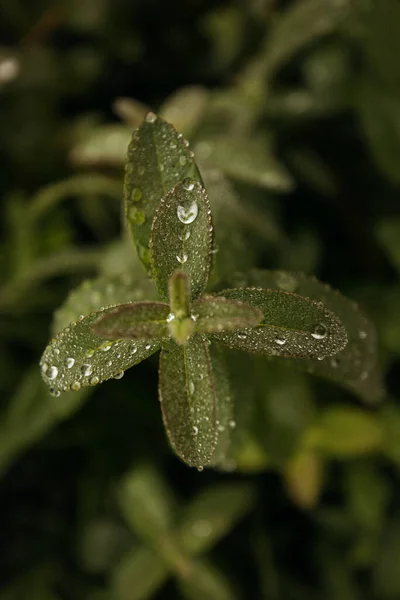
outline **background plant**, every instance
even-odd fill
[[[256,2],[132,5],[116,2],[87,3],[4,2],[1,7],[2,53],[0,69],[3,236],[1,250],[1,379],[3,403],[1,421],[2,527],[7,553],[1,560],[3,597],[81,598],[177,597],[248,597],[250,588],[257,598],[398,598],[400,584],[396,558],[400,541],[397,504],[399,323],[398,178],[398,3],[394,1],[301,2]],[[237,471],[233,475],[190,471],[171,455],[162,429],[156,390],[156,365],[150,358],[122,380],[53,398],[46,393],[36,363],[49,337],[50,315],[77,284],[87,290],[87,302],[104,289],[82,281],[95,275],[114,279],[104,292],[112,305],[120,282],[138,279],[145,273],[120,232],[123,164],[132,129],[139,124],[150,106],[187,137],[204,174],[207,191],[215,187],[213,210],[217,239],[218,278],[209,285],[265,286],[258,269],[273,269],[268,282],[289,287],[294,283],[281,272],[311,272],[358,302],[378,326],[386,390],[384,403],[372,409],[359,403],[380,387],[379,372],[375,385],[342,387],[265,360],[230,353],[230,375],[237,402]],[[200,502],[207,485],[245,484],[251,491],[243,491],[243,503],[214,537],[212,533],[234,500]],[[160,484],[151,518],[128,519],[124,506],[151,506],[145,473],[157,479],[161,470],[169,485]],[[85,314],[91,308],[72,292],[67,304],[55,314],[54,332],[61,329],[71,314]],[[195,539],[211,540],[197,550],[178,534],[189,510],[194,521],[187,527]],[[313,297],[310,279],[299,279],[297,293]],[[125,482],[133,478],[134,502]],[[138,588],[147,572],[150,587]],[[355,330],[373,334],[354,321]],[[210,499],[218,497],[217,487],[210,489]],[[240,275],[252,269],[249,281]]]

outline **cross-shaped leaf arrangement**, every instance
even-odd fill
[[[205,465],[232,468],[229,452],[232,431],[235,426],[233,400],[220,345],[262,355],[317,361],[323,361],[341,351],[347,345],[347,332],[338,316],[319,300],[271,286],[265,287],[251,286],[205,294],[215,253],[215,243],[211,207],[198,169],[186,140],[169,124],[150,112],[141,126],[134,133],[128,152],[125,182],[125,198],[126,218],[140,258],[157,288],[158,296],[150,292],[147,300],[137,300],[139,287],[119,281],[109,294],[91,300],[94,311],[86,315],[75,316],[47,346],[40,363],[43,377],[56,397],[62,392],[95,385],[110,378],[120,378],[125,371],[161,349],[159,377],[159,396],[164,422],[172,447],[187,464],[202,470]]]
[[[187,506],[178,512],[176,508],[176,499],[156,470],[152,466],[142,465],[131,470],[123,479],[118,490],[119,504],[123,515],[132,530],[140,540],[140,544],[125,554],[114,572],[111,584],[112,596],[116,600],[144,600],[153,596],[171,576],[176,578],[183,595],[188,598],[217,598],[221,600],[233,600],[237,597],[223,573],[203,556],[219,541],[228,534],[235,525],[253,507],[254,493],[249,483],[227,482],[204,488]],[[176,513],[181,515],[178,523],[175,517]]]

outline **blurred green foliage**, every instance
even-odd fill
[[[0,6],[0,187],[2,198],[0,261],[0,385],[1,389],[0,442],[1,600],[113,600],[141,598],[250,598],[270,600],[397,600],[400,595],[400,514],[398,500],[400,453],[400,292],[399,273],[400,73],[399,68],[400,8],[397,0],[218,0],[130,2],[103,0],[51,2],[47,0],[3,0]],[[232,352],[227,355],[236,402],[237,472],[227,475],[189,470],[171,454],[162,428],[157,397],[156,362],[151,359],[129,372],[121,382],[105,383],[100,389],[49,397],[36,366],[52,327],[52,316],[72,288],[96,275],[143,277],[143,268],[127,248],[127,232],[121,230],[122,167],[131,132],[149,107],[171,121],[188,138],[200,164],[218,166],[230,179],[224,184],[217,173],[209,177],[215,188],[215,226],[220,233],[217,257],[236,287],[242,285],[240,272],[254,267],[311,272],[360,304],[377,325],[387,393],[380,406],[364,406],[352,392],[282,365]],[[228,202],[217,207],[223,184]]]

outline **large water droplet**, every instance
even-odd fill
[[[195,182],[189,178],[185,178],[187,179],[184,179],[183,184],[182,184],[184,189],[188,191],[192,191],[193,190],[195,186]]]
[[[135,206],[132,206],[128,211],[128,218],[136,224],[140,225],[144,223],[146,219],[146,216],[144,211],[139,209]]]
[[[275,342],[279,345],[281,346],[285,345],[287,339],[280,335],[277,335],[275,338]]]
[[[74,391],[78,391],[81,387],[81,385],[79,381],[76,381],[71,384],[71,390]]]
[[[89,384],[92,386],[94,386],[98,384],[99,382],[99,378],[98,376],[94,376],[90,379]]]
[[[193,395],[195,390],[195,386],[193,382],[194,381],[189,381],[189,391],[190,395]]]
[[[197,436],[198,434],[198,427],[194,426],[192,427],[194,436]]]
[[[202,472],[204,469],[204,467],[202,466],[198,466],[200,467],[197,467],[198,472]]]
[[[66,365],[68,369],[72,368],[75,362],[75,359],[71,357],[68,357],[66,361]]]
[[[186,253],[183,253],[182,256],[178,256],[177,254],[176,258],[179,263],[183,264],[187,262],[188,256]]]
[[[133,202],[137,202],[141,200],[142,196],[142,192],[140,188],[133,188],[132,191],[131,195],[131,199]]]
[[[319,323],[314,327],[314,331],[311,334],[314,339],[321,340],[325,338],[326,338],[328,331],[325,325],[321,323]]]
[[[47,371],[46,373],[47,377],[51,380],[53,380],[57,377],[58,373],[58,368],[55,366],[50,366]]]
[[[146,122],[150,123],[154,123],[157,119],[157,115],[156,114],[152,112],[148,112],[145,117]]]
[[[170,313],[167,317],[166,322],[167,320],[167,324],[168,323],[172,322],[175,318],[175,315],[172,313]]]
[[[41,366],[40,368],[42,373],[45,374],[47,372],[48,368],[48,364],[44,362]]]
[[[145,347],[146,350],[149,350],[151,348],[151,344],[147,344]]]
[[[178,205],[177,210],[177,214],[179,221],[185,224],[189,224],[195,221],[198,214],[198,206],[196,201],[193,201],[186,206]]]
[[[112,343],[110,342],[106,342],[100,346],[100,349],[105,352],[109,351],[112,347]]]
[[[124,375],[124,371],[122,371],[118,373],[114,376],[114,379],[121,379]]]
[[[82,364],[81,371],[83,376],[87,376],[91,375],[92,371],[92,366],[89,364],[84,364],[83,366]]]
[[[191,236],[189,229],[185,229],[187,230],[182,234],[178,234],[178,238],[182,241],[185,241],[190,238],[190,234]]]
[[[55,397],[59,397],[61,393],[60,390],[57,389],[52,387],[51,389],[50,387],[50,391],[49,389],[51,395]]]
[[[234,429],[236,426],[236,422],[233,420],[232,419],[229,423],[230,428]]]

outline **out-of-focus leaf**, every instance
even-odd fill
[[[77,393],[64,394],[62,404],[50,397],[35,364],[22,379],[21,383],[10,400],[8,408],[4,410],[0,418],[0,473],[5,471],[13,459],[17,456],[26,448],[38,441],[60,421],[69,417],[73,414],[84,404],[90,393],[90,389],[81,390]]]
[[[195,330],[199,333],[214,333],[224,331],[232,331],[249,327],[254,327],[260,323],[263,318],[263,314],[260,309],[245,303],[239,301],[229,300],[222,297],[205,296],[193,303],[193,313],[196,319],[195,324]]]
[[[231,440],[233,431],[236,427],[233,393],[231,387],[229,377],[222,350],[219,346],[212,345],[210,348],[210,353],[215,390],[216,404],[216,423],[218,431],[218,441],[210,464],[220,469],[229,471],[235,468],[236,464],[232,457],[231,446]]]
[[[113,306],[90,314],[70,323],[63,331],[53,338],[43,353],[40,363],[42,376],[54,395],[59,396],[61,392],[76,391],[83,387],[92,386],[111,378],[120,378],[125,370],[147,358],[159,349],[159,344],[155,342],[122,340],[110,341],[96,335],[92,331],[93,324],[101,317],[113,311]]]
[[[169,96],[160,109],[160,116],[166,121],[174,125],[174,127],[184,135],[190,137],[198,126],[204,112],[208,99],[209,95],[206,89],[200,86],[188,86],[179,89],[170,96]]]
[[[317,503],[321,493],[323,482],[323,464],[321,458],[313,452],[300,450],[289,462],[286,467],[283,474],[288,492],[293,501],[300,507],[306,509],[312,509]]]
[[[216,420],[216,397],[215,386],[207,343],[199,335],[190,339],[186,345],[179,347],[173,342],[164,347],[160,357],[160,374],[159,393],[164,423],[172,446],[178,455],[190,466],[195,466],[201,469],[210,462],[212,456],[217,443],[218,435]]]
[[[153,596],[162,585],[168,576],[168,568],[154,550],[146,548],[141,548],[133,550],[124,557],[114,571],[111,584],[112,596],[115,600],[146,600],[152,598]]]
[[[197,561],[191,564],[190,570],[180,578],[180,587],[185,598],[189,600],[209,600],[213,598],[220,600],[235,600],[237,596],[227,579],[214,567],[204,561]]]
[[[168,304],[157,302],[135,302],[116,306],[96,321],[92,327],[93,332],[101,337],[116,340],[123,338],[126,339],[151,339],[158,340],[169,337],[167,318],[170,311]]]
[[[211,211],[206,192],[199,183],[186,179],[170,191],[162,201],[156,213],[153,223],[150,244],[152,275],[160,294],[164,299],[168,299],[168,288],[171,275],[178,268],[187,275],[190,282],[191,299],[197,298],[205,289],[208,281],[211,259],[212,226]]]
[[[347,341],[346,332],[338,318],[322,304],[289,292],[256,288],[240,288],[220,292],[223,297],[248,303],[260,309],[264,316],[262,323],[254,329],[245,329],[239,332],[213,334],[212,338],[233,348],[270,356],[317,358],[333,355],[344,347]]]
[[[382,381],[382,376],[378,360],[378,348],[377,337],[374,325],[361,311],[356,303],[314,278],[300,273],[289,273],[282,271],[274,271],[254,270],[246,277],[249,285],[261,285],[268,288],[286,290],[322,303],[337,315],[346,329],[348,340],[348,345],[333,357],[319,361],[297,361],[295,365],[314,374],[330,378],[348,388],[366,401],[371,402],[380,400],[384,393]]]
[[[224,483],[202,490],[184,513],[181,523],[178,529],[178,538],[183,548],[190,554],[196,554],[206,552],[211,548],[222,538],[226,536],[240,519],[253,507],[254,495],[252,488],[247,484],[243,483]]]
[[[315,426],[307,433],[307,445],[330,456],[340,457],[355,456],[373,453],[382,448],[383,440],[383,429],[380,421],[375,415],[371,414],[360,408],[341,406],[336,406],[329,409],[324,410]]]
[[[350,511],[357,526],[365,531],[380,534],[385,517],[389,499],[389,490],[388,481],[384,475],[372,461],[360,460],[348,465],[345,472],[345,485],[347,494],[349,511]]]
[[[384,408],[381,414],[383,430],[383,451],[388,458],[400,467],[400,438],[399,434],[400,428],[400,411],[398,407],[392,404]]]
[[[117,124],[106,124],[97,127],[88,134],[86,138],[73,147],[70,153],[70,160],[75,166],[82,167],[101,167],[108,166],[112,167],[123,168],[126,152],[131,136],[130,128],[125,125]]]
[[[188,176],[200,182],[200,176],[187,143],[176,131],[172,126],[152,113],[148,113],[144,122],[138,130],[134,131],[128,150],[128,154],[125,172],[125,208],[127,221],[138,251],[139,256],[146,268],[150,268],[149,245],[152,222],[161,201],[173,187]]]
[[[379,241],[386,251],[393,265],[398,271],[400,274],[400,217],[393,216],[383,220],[376,225],[376,235]]]
[[[241,138],[237,136],[220,136],[202,140],[196,144],[195,153],[203,168],[218,168],[228,176],[235,180],[277,191],[284,192],[292,190],[294,183],[289,173],[277,160],[273,153],[272,149],[265,139],[255,137],[251,138]]]
[[[119,503],[123,514],[134,532],[144,540],[154,544],[169,533],[173,523],[173,499],[169,490],[164,481],[154,468],[148,465],[144,465],[133,469],[124,477],[119,487]]]
[[[400,520],[398,514],[393,518],[389,520],[381,538],[381,543],[377,555],[377,560],[374,566],[373,573],[373,588],[375,597],[384,600],[397,600],[400,594],[400,571],[398,567],[398,558],[400,551]]]
[[[72,322],[77,320],[81,315],[85,315],[102,308],[135,301],[151,300],[157,298],[157,292],[152,281],[148,279],[144,279],[137,281],[130,275],[127,273],[113,277],[107,276],[85,281],[77,288],[70,293],[65,303],[55,312],[52,330],[54,334],[60,332]]]
[[[117,98],[113,104],[113,109],[116,114],[129,125],[136,128],[140,126],[146,115],[149,111],[149,107],[138,101],[132,98]],[[125,152],[126,154],[126,146],[125,148]],[[125,153],[123,158],[125,159]]]

